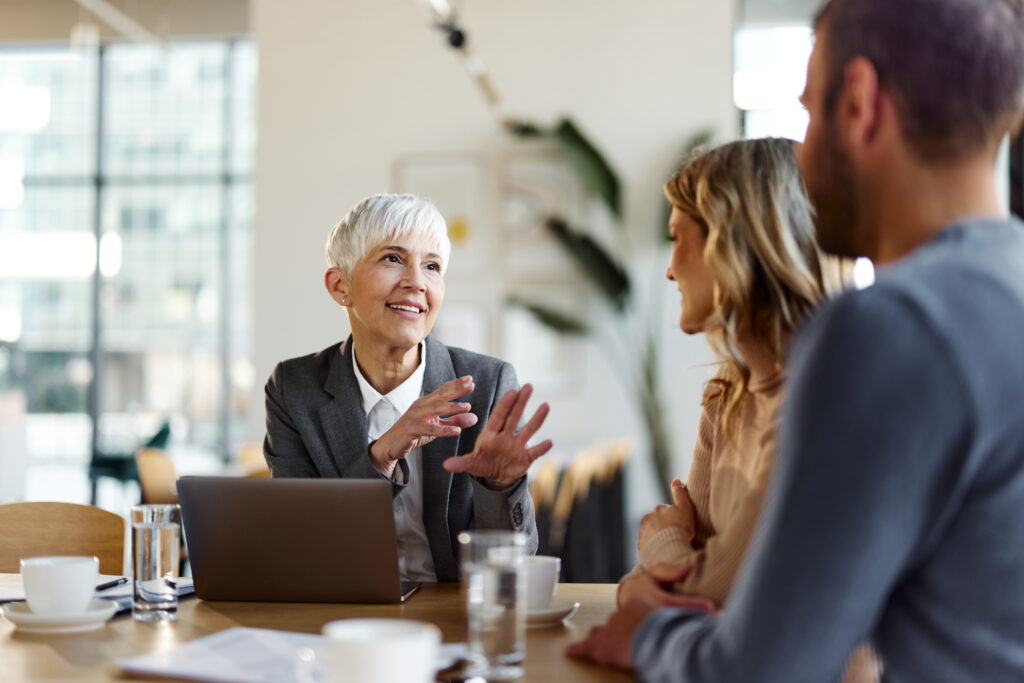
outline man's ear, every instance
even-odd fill
[[[851,153],[856,154],[870,146],[878,139],[881,127],[885,124],[896,121],[886,121],[885,113],[891,109],[883,106],[883,100],[886,96],[880,87],[877,71],[872,63],[864,57],[855,57],[848,62],[844,70],[844,86],[837,105],[837,120],[840,124],[838,131],[843,143]]]
[[[326,272],[324,278],[324,283],[327,290],[331,296],[339,305],[347,307],[350,303],[349,292],[349,284],[348,279],[340,269],[336,267],[331,267]]]

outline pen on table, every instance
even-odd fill
[[[129,579],[126,577],[122,577],[100,584],[95,587],[95,591],[99,592],[127,583]],[[22,603],[27,601],[22,597],[17,598],[8,598],[0,599],[0,604],[17,603]]]
[[[95,589],[97,592],[112,588],[129,582],[127,577],[120,577],[120,578],[113,580],[97,585]]]

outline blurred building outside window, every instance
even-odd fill
[[[114,44],[91,50],[65,48],[0,48],[0,503],[18,499],[88,501],[87,469],[93,453],[131,453],[167,420],[172,424],[171,448],[177,456],[218,464],[235,453],[245,430],[246,399],[252,382],[249,291],[252,167],[255,126],[256,52],[246,41],[202,41],[156,45]]]

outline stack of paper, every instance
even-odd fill
[[[142,655],[133,658],[116,660],[118,665],[124,672],[218,682],[253,683],[291,683],[299,681],[295,670],[300,667],[300,655],[307,650],[319,652],[325,643],[323,636],[265,629],[236,627],[191,641],[169,651]],[[458,660],[467,658],[468,649],[465,643],[450,643],[441,645],[435,665],[438,671],[452,667]]]

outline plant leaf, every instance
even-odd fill
[[[608,253],[603,247],[586,234],[572,230],[564,220],[557,216],[551,216],[546,220],[545,225],[556,240],[563,247],[570,258],[575,261],[585,274],[618,310],[623,310],[628,300],[631,284],[628,274]]]
[[[510,118],[503,121],[506,131],[514,136],[522,138],[539,137],[546,134],[544,130],[537,125],[531,122],[523,120]]]
[[[520,307],[532,314],[539,322],[557,332],[569,335],[580,336],[589,334],[589,328],[581,321],[561,312],[543,305],[523,300],[516,297],[510,297],[507,301],[508,305]]]
[[[560,145],[567,158],[586,188],[601,199],[611,212],[617,222],[621,223],[620,183],[617,175],[601,153],[583,134],[570,119],[566,118],[560,121],[553,131],[553,135]]]
[[[688,159],[696,152],[710,147],[715,137],[715,130],[711,126],[698,131],[689,138],[684,145],[684,158]]]

